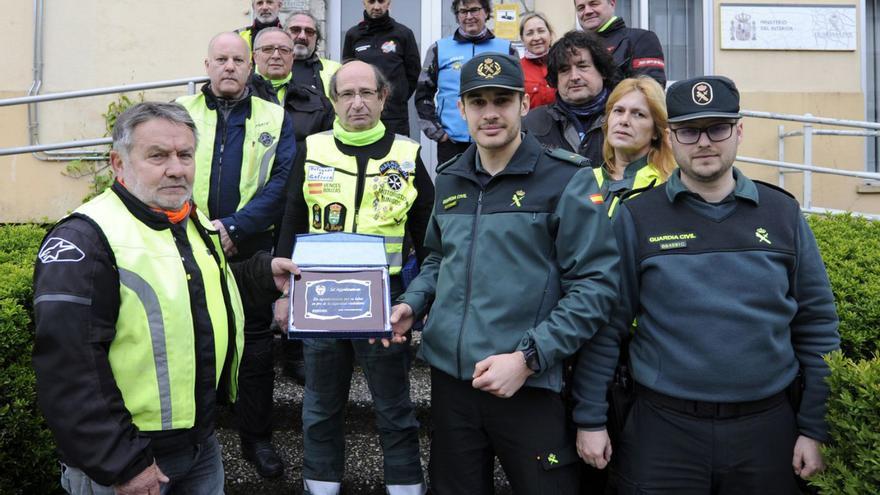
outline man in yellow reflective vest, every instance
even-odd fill
[[[343,65],[330,80],[330,94],[337,116],[333,130],[309,136],[295,163],[276,253],[286,256],[291,254],[295,235],[299,233],[354,232],[384,236],[391,281],[392,299],[403,292],[401,269],[411,244],[420,260],[425,254],[422,244],[433,201],[433,185],[419,157],[419,144],[385,129],[380,117],[391,87],[378,69],[361,61],[352,61]],[[385,348],[362,340],[306,339],[304,345],[306,384],[303,400],[303,476],[305,492],[314,495],[337,495],[340,490],[344,466],[344,405],[348,398],[353,362],[357,361],[364,371],[373,399],[384,458],[384,476],[388,494],[425,494],[425,487],[419,455],[418,425],[409,395],[409,348],[403,344]],[[286,300],[276,304],[276,315],[288,312]]]
[[[325,96],[329,96],[329,82],[330,78],[340,66],[339,62],[319,57],[317,53],[317,44],[323,38],[316,18],[309,11],[295,11],[290,14],[286,22],[286,28],[293,38],[294,47],[293,82],[297,85],[310,87],[324,93]]]
[[[235,31],[247,44],[249,49],[252,51],[255,43],[257,34],[263,29],[269,27],[274,27],[279,28],[282,26],[279,15],[282,4],[282,0],[253,0],[252,4],[253,24],[240,28]]]
[[[243,263],[228,264],[220,246],[219,235],[203,212],[191,201],[196,143],[195,125],[184,108],[174,103],[147,103],[135,105],[120,116],[113,131],[111,165],[117,178],[113,186],[60,221],[45,238],[34,269],[34,306],[36,335],[33,359],[39,404],[58,445],[62,463],[62,487],[71,494],[158,494],[167,491],[200,494],[223,493],[224,473],[214,427],[218,398],[235,401],[238,369],[243,347],[243,307],[267,304],[283,290],[296,267],[290,261],[264,253]]]
[[[193,195],[195,203],[205,211],[220,235],[224,252],[234,260],[245,260],[260,251],[271,251],[274,243],[273,226],[281,219],[284,188],[296,148],[291,117],[278,105],[253,96],[247,85],[251,64],[250,54],[245,43],[236,33],[217,34],[209,44],[205,66],[210,80],[199,94],[181,97],[177,101],[187,108],[197,127],[200,140],[195,156],[196,166]],[[277,477],[283,473],[283,464],[271,444],[271,416],[274,375],[272,353],[271,306],[253,308],[246,313],[245,332],[246,344],[240,379],[242,392],[236,410],[244,457],[254,463],[259,474],[265,477]]]

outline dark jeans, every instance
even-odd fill
[[[452,141],[451,139],[444,142],[437,142],[437,165],[439,166],[459,154],[464,152],[470,145],[469,141],[463,143]]]
[[[306,378],[302,412],[303,430],[303,479],[341,483],[344,473],[345,439],[344,410],[348,400],[354,360],[362,367],[373,400],[378,431],[383,454],[385,485],[412,485],[424,482],[419,454],[418,423],[410,397],[409,364],[409,346],[396,344],[386,349],[380,343],[371,344],[364,340],[318,339],[304,339],[303,344]]]
[[[245,342],[239,371],[238,392],[238,399],[235,405],[235,411],[238,422],[240,438],[245,442],[270,441],[272,432],[272,414],[274,381],[273,352],[273,334],[270,328],[273,316],[271,306],[267,306],[258,310],[251,308],[246,309],[244,330]]]
[[[651,402],[643,397],[637,397],[623,428],[620,440],[614,448],[614,476],[619,494],[732,495],[781,495],[798,493],[791,463],[797,432],[795,416],[787,400],[760,412],[727,419],[701,418],[671,410]]]
[[[432,492],[438,495],[468,494],[477,495],[494,493],[494,457],[498,456],[515,495],[577,494],[579,483],[579,460],[575,448],[575,433],[567,427],[566,412],[560,394],[546,389],[523,387],[511,398],[503,399],[473,388],[470,382],[459,380],[432,367],[431,372],[432,399],[431,416],[431,452],[429,469]]]
[[[213,433],[204,443],[181,450],[157,455],[156,462],[160,470],[170,479],[169,483],[160,486],[161,494],[214,495],[223,493],[224,485],[224,472],[220,447]],[[92,480],[80,469],[62,465],[61,487],[71,495],[115,495],[115,488],[100,485]]]

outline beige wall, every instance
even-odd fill
[[[865,107],[864,94],[861,87],[861,46],[854,52],[720,50],[720,34],[716,32],[715,73],[732,77],[742,92],[742,109],[793,114],[809,113],[816,116],[863,121]],[[865,183],[862,179],[813,174],[812,202],[813,206],[880,214],[880,194],[858,194],[857,187]],[[865,138],[816,135],[813,139],[813,165],[859,171],[865,170]],[[745,140],[739,151],[739,155],[776,160],[778,155],[777,126],[784,125],[786,131],[803,129],[800,123],[746,118],[745,123]],[[803,161],[803,140],[800,136],[785,139],[785,161],[798,163]],[[739,164],[751,176],[776,183],[778,175],[775,170],[763,166]],[[801,200],[803,193],[802,173],[786,174],[785,186]],[[852,1],[826,0],[825,4],[853,5]],[[713,12],[718,19],[720,9],[717,1]],[[789,0],[778,2],[796,4],[801,2]],[[825,125],[814,128],[833,128]],[[765,3],[760,1],[746,3]]]
[[[203,61],[208,40],[215,33],[240,27],[250,23],[249,0],[214,0],[208,10],[205,2],[121,0],[114,1],[84,0],[61,2],[44,0],[44,71],[42,93],[48,93],[204,75]],[[0,157],[0,222],[17,222],[54,220],[76,207],[87,191],[87,180],[63,177],[64,162],[41,162],[29,155]],[[33,2],[24,0],[0,0],[0,11],[5,12],[0,21],[0,46],[7,47],[3,75],[0,79],[0,99],[25,95],[32,81]],[[108,96],[39,104],[40,140],[44,143],[101,137],[105,133],[102,115],[112,98]],[[0,107],[0,148],[28,145],[26,106]],[[169,100],[183,93],[185,88],[147,92],[146,99]]]
[[[202,75],[204,54],[208,38],[217,32],[249,24],[249,0],[223,0],[212,2],[213,9],[205,9],[205,3],[156,0],[149,2],[138,0],[55,2],[45,0],[43,93]],[[864,96],[861,86],[860,52],[733,51],[720,49],[720,27],[716,25],[715,73],[733,77],[743,93],[743,108],[747,109],[860,120],[864,118]],[[28,155],[0,158],[0,223],[55,219],[74,208],[86,193],[87,181],[63,176],[64,162],[41,162]],[[10,48],[0,83],[0,99],[24,95],[32,80],[33,3],[25,0],[0,0],[3,16],[0,20],[0,42]],[[102,114],[113,97],[101,97],[39,104],[40,137],[42,143],[99,137],[104,134]],[[814,175],[813,201],[816,206],[880,213],[880,195],[857,193],[863,180]],[[864,140],[860,138],[817,136],[814,141],[814,164],[857,170],[864,170]],[[745,118],[746,138],[739,154],[769,159],[777,158],[776,126],[797,129],[798,124]],[[0,107],[0,147],[27,145],[26,107]],[[534,8],[547,14],[559,35],[575,24],[572,0],[534,0]],[[802,158],[802,138],[791,138],[786,145],[786,160],[797,161]],[[183,88],[148,92],[146,99],[169,100],[183,92]],[[762,167],[742,165],[751,175],[775,182],[776,173]],[[799,174],[787,175],[786,186],[799,196],[801,191]],[[715,1],[713,15],[718,16],[720,0]],[[845,5],[852,1],[836,0]]]

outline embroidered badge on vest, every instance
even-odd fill
[[[274,141],[274,137],[268,132],[262,132],[259,137],[258,139],[260,143],[264,146],[268,147],[271,146]]]

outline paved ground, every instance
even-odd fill
[[[226,489],[229,495],[284,494],[302,494],[301,467],[302,444],[301,425],[302,388],[283,374],[280,367],[276,367],[275,407],[273,413],[274,438],[273,443],[287,465],[284,476],[275,480],[266,480],[260,477],[248,462],[242,459],[233,416],[229,411],[224,411],[218,419],[218,438],[222,447],[227,480]],[[380,495],[385,493],[382,481],[382,461],[369,392],[361,371],[356,368],[350,394],[346,420],[346,476],[344,482],[344,494]],[[430,391],[428,368],[418,361],[411,373],[411,392],[422,427],[420,432],[422,465],[427,474],[428,448],[428,436],[427,431]],[[496,471],[496,494],[509,494],[510,490],[499,467]]]

